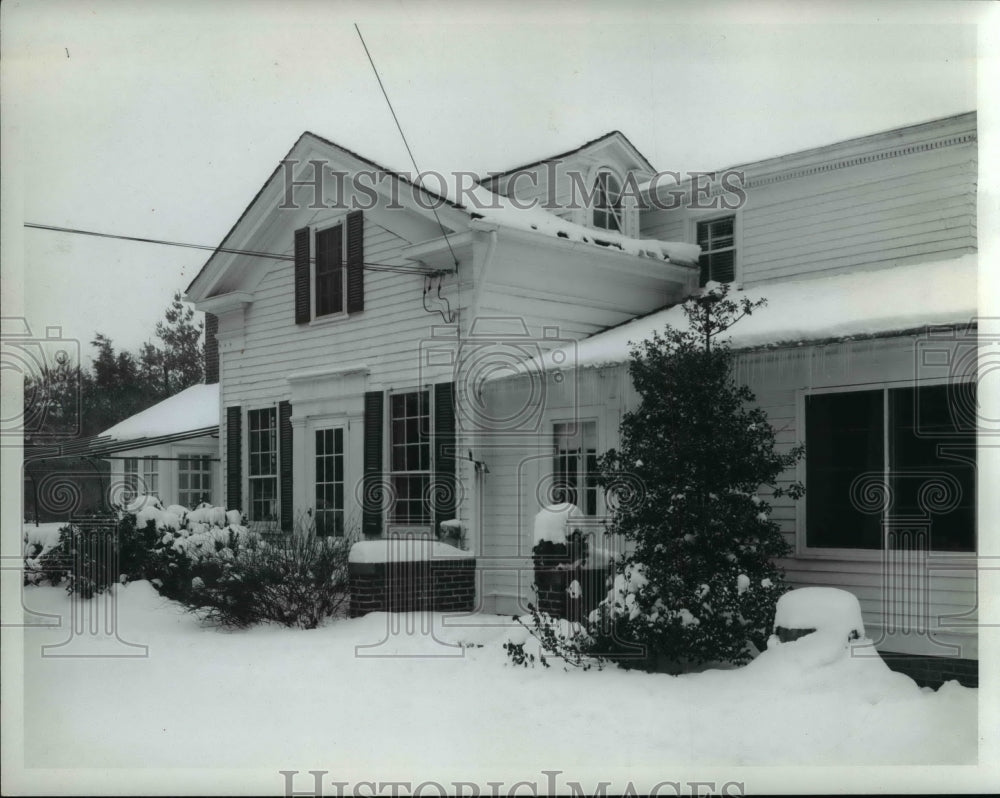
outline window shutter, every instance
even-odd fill
[[[294,231],[294,284],[295,306],[295,324],[308,323],[311,319],[310,276],[310,230],[307,226]]]
[[[226,475],[226,495],[227,509],[243,510],[242,503],[242,409],[238,406],[226,408],[226,436],[227,452]]]
[[[364,274],[363,270],[364,254],[364,222],[362,210],[348,212],[347,223],[347,314],[364,311]]]
[[[279,465],[279,498],[281,527],[283,531],[288,532],[292,531],[293,525],[293,437],[291,421],[292,407],[290,401],[280,401],[278,405]]]
[[[382,482],[383,416],[384,394],[380,391],[365,392],[364,405],[364,466],[362,500],[362,531],[366,536],[377,537],[381,535],[383,530],[383,491]]]
[[[437,533],[441,522],[455,517],[457,488],[456,481],[456,432],[454,402],[454,382],[434,384],[434,484],[431,491],[433,532]]]
[[[205,362],[204,373],[204,384],[215,384],[219,382],[219,353],[217,337],[218,327],[218,316],[206,312],[204,324],[205,339],[204,346],[204,358]]]

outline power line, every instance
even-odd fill
[[[398,118],[386,91],[384,85],[363,37],[356,22],[354,26],[390,111],[415,170],[417,177],[421,174]],[[459,263],[442,222],[436,208],[431,207],[446,242],[457,271]]]
[[[150,244],[194,249],[290,262],[294,262],[294,255],[290,255],[260,251],[232,248],[125,235],[26,222],[23,227],[34,229]],[[405,274],[436,275],[442,274],[441,270],[431,269],[425,266],[415,266],[411,267],[389,264],[364,262],[363,266],[364,270]],[[315,258],[310,258],[311,263],[315,262]]]

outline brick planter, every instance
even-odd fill
[[[407,612],[421,610],[448,612],[471,612],[475,605],[475,559],[471,557],[460,559],[436,559],[398,562],[349,563],[350,604],[349,613],[352,618],[372,612]]]
[[[607,568],[570,567],[545,564],[544,560],[540,563],[536,561],[534,571],[538,610],[551,616],[581,622],[585,621],[592,610],[606,597],[608,590],[606,579],[609,573]],[[580,594],[576,597],[571,596],[569,589],[574,580],[580,585]]]

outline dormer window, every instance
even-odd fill
[[[622,189],[620,181],[610,171],[600,171],[595,178],[594,194],[593,227],[620,233],[625,233],[625,221],[624,210],[622,206]]]

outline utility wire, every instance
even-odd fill
[[[356,22],[354,26],[390,111],[415,170],[418,177],[421,173],[402,128],[368,48]],[[451,244],[444,226],[436,208],[431,208],[440,227],[457,270],[459,263]]]
[[[26,222],[23,227],[34,229],[143,243],[194,249],[290,262],[294,262],[294,255],[290,255],[199,244],[109,233]],[[362,264],[365,270],[406,274],[440,275],[443,271],[423,266],[415,266],[411,267],[388,264],[367,262]],[[315,263],[315,258],[310,258],[310,263]]]

